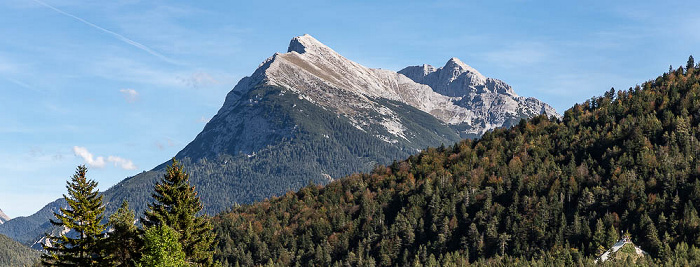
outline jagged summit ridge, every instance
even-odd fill
[[[436,68],[430,65],[414,66],[406,67],[398,72],[419,83],[427,85],[437,92],[441,94],[453,97],[461,97],[474,92],[478,93],[487,91],[514,96],[517,96],[510,86],[499,80],[486,77],[472,67],[464,63],[457,58],[453,57],[441,68]]]
[[[368,68],[346,58],[309,35],[305,34],[293,38],[290,42],[286,53],[277,53],[265,60],[251,76],[242,79],[229,94],[219,114],[225,113],[239,104],[238,98],[246,92],[259,85],[277,86],[290,90],[308,101],[336,112],[349,118],[358,129],[366,130],[372,125],[381,124],[394,136],[385,136],[387,140],[405,137],[401,123],[395,114],[378,103],[377,99],[386,99],[401,102],[428,113],[449,125],[462,125],[463,133],[469,136],[479,136],[488,130],[503,126],[510,121],[515,121],[543,113],[558,116],[554,109],[536,99],[521,98],[506,84],[500,80],[487,78],[475,69],[456,58],[451,58],[443,67],[438,68],[428,65],[409,67],[397,73],[389,70]],[[381,116],[368,116],[377,112]]]
[[[469,134],[479,135],[490,129],[512,125],[521,119],[541,114],[559,117],[560,115],[549,105],[535,98],[518,96],[511,86],[500,80],[486,77],[472,67],[464,63],[457,58],[450,58],[443,67],[437,68],[430,65],[412,66],[403,69],[398,72],[418,83],[427,85],[440,94],[452,97],[456,104],[473,112],[474,116],[472,122],[468,123],[472,128],[464,130]]]

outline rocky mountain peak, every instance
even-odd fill
[[[305,33],[304,35],[295,37],[291,40],[287,52],[295,52],[300,54],[304,54],[308,51],[315,51],[317,52],[323,50],[331,50],[331,49],[310,35]]]
[[[4,224],[2,223],[9,221],[11,218],[8,216],[0,209],[0,224]]]
[[[468,73],[481,79],[485,79],[485,77],[474,68],[464,63],[460,59],[453,57],[448,60],[448,61],[442,69],[446,70],[450,70],[453,78],[454,79],[465,73]]]

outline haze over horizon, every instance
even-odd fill
[[[459,58],[485,75],[505,81],[520,95],[535,97],[551,105],[561,114],[572,105],[603,93],[612,87],[625,89],[653,78],[668,70],[668,65],[681,66],[700,46],[700,19],[694,15],[700,3],[685,1],[666,3],[628,1],[612,3],[597,1],[581,6],[568,3],[539,4],[527,1],[508,1],[493,3],[452,1],[425,3],[399,1],[338,3],[307,1],[266,3],[172,2],[108,2],[12,0],[0,3],[0,22],[8,26],[1,28],[0,55],[0,103],[4,116],[0,116],[0,168],[4,171],[0,181],[0,208],[10,217],[30,215],[65,193],[65,183],[79,163],[88,165],[88,177],[98,181],[102,192],[124,178],[152,168],[173,156],[189,142],[218,110],[229,90],[243,77],[251,74],[262,61],[276,52],[285,52],[291,37],[308,33],[349,59],[369,67],[399,70],[406,66],[428,64],[439,67],[452,57]]]

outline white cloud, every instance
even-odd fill
[[[74,146],[73,149],[75,155],[81,157],[85,161],[88,166],[100,168],[104,167],[107,162],[113,163],[115,167],[118,167],[127,170],[134,170],[137,168],[131,160],[126,159],[116,156],[108,156],[106,160],[101,156],[96,157],[91,153],[84,147]]]
[[[136,167],[131,160],[130,160],[115,156],[109,156],[107,159],[108,162],[112,162],[113,163],[115,167],[119,167],[126,170],[134,170],[137,168]]]
[[[120,91],[123,95],[125,99],[128,103],[133,103],[138,100],[139,94],[136,90],[132,89],[121,89]]]
[[[206,123],[205,124],[209,122],[210,120],[211,119],[204,116],[200,116],[202,117],[198,119],[198,122],[202,123]]]
[[[105,161],[103,157],[94,157],[92,153],[91,153],[84,147],[74,146],[73,149],[75,155],[81,157],[89,166],[101,168],[105,166]]]

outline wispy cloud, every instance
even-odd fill
[[[101,168],[105,166],[105,162],[104,157],[94,157],[94,155],[88,151],[85,147],[74,146],[73,149],[75,155],[81,157],[89,166]]]
[[[32,0],[35,2],[40,4],[61,14],[69,17],[79,21],[87,25],[106,33],[111,35],[117,39],[123,42],[133,46],[161,59],[162,60],[172,64],[179,64],[178,62],[161,54],[146,46],[142,44],[110,30],[106,29],[74,15],[57,8],[42,1],[38,0]]]
[[[18,86],[38,92],[39,90],[28,84],[22,81],[15,78],[14,77],[21,73],[21,65],[12,63],[8,59],[1,55],[0,56],[0,74],[1,78]]]
[[[186,86],[197,89],[198,88],[207,86],[219,83],[219,82],[206,72],[196,72],[191,75],[187,77],[181,78],[180,79]]]
[[[196,70],[164,68],[161,66],[142,62],[129,58],[113,56],[106,56],[101,60],[90,63],[88,71],[96,76],[111,80],[123,82],[144,84],[171,89],[177,88],[184,89],[218,88],[224,86],[228,92],[228,85],[236,83],[240,77],[216,70]]]
[[[134,170],[137,168],[136,167],[131,160],[130,160],[115,156],[109,156],[107,159],[108,162],[113,162],[114,166],[119,167],[126,170]]]
[[[200,116],[202,117],[198,119],[198,122],[202,123],[206,123],[205,124],[209,122],[210,120],[211,119],[204,116]]]
[[[4,77],[2,78],[8,81],[26,89],[27,89],[39,92],[37,91],[40,91],[31,86],[21,81],[17,80],[13,78],[8,77]]]
[[[74,146],[73,151],[75,155],[81,157],[89,166],[94,167],[101,168],[105,166],[107,162],[113,163],[115,167],[118,167],[127,170],[132,170],[136,169],[136,167],[131,160],[126,159],[116,156],[108,156],[106,160],[101,156],[95,156],[91,153],[84,147]]]
[[[128,103],[133,103],[137,101],[139,96],[139,94],[136,90],[132,89],[121,89],[120,91],[123,95],[123,96]]]

